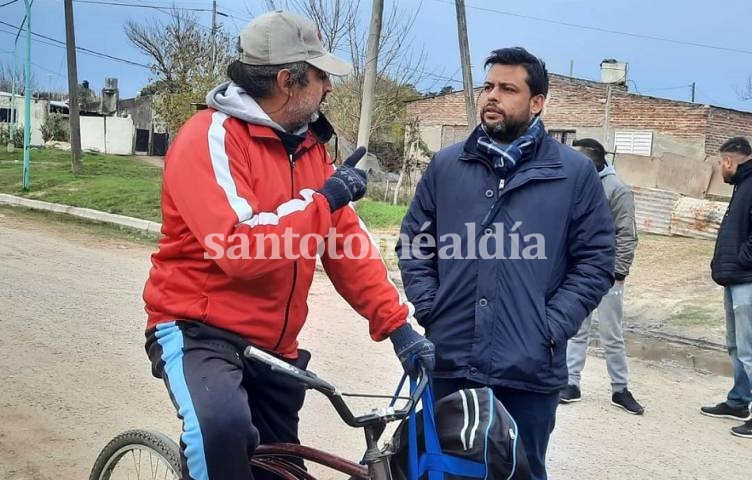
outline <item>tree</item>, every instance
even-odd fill
[[[59,141],[70,142],[70,137],[69,126],[67,121],[61,114],[55,113],[50,113],[47,118],[40,128],[42,136],[44,142],[52,141]]]
[[[16,65],[15,68],[13,66],[6,64],[0,64],[0,91],[8,92],[12,92],[14,83],[16,90],[16,94],[23,95],[25,91],[25,80],[23,65]],[[38,88],[34,74],[32,72],[31,79],[32,92],[36,91]]]
[[[385,142],[395,146],[397,151],[390,156],[395,158],[380,158],[381,166],[391,170],[399,169],[404,147],[405,102],[421,96],[414,86],[432,74],[425,70],[425,51],[405,47],[414,43],[409,35],[418,13],[401,10],[395,1],[389,12],[385,12],[379,48],[378,72],[371,129],[371,151],[379,151]],[[268,8],[294,10],[313,20],[319,28],[326,48],[339,56],[343,56],[353,64],[353,74],[343,79],[334,79],[335,85],[324,110],[345,143],[351,147],[356,143],[366,59],[368,22],[360,13],[360,0],[265,0]]]
[[[408,121],[406,128],[406,144],[404,153],[402,156],[402,164],[399,173],[399,177],[395,189],[392,202],[393,205],[397,205],[399,200],[399,196],[403,183],[412,179],[412,168],[417,165],[417,153],[424,157],[429,157],[433,155],[420,135],[420,120],[418,116]]]
[[[139,23],[128,21],[125,27],[125,33],[133,45],[150,58],[150,67],[154,75],[149,86],[155,97],[154,108],[157,115],[163,119],[167,125],[168,131],[174,134],[192,114],[194,110],[192,103],[203,102],[207,92],[215,86],[225,80],[225,69],[234,56],[234,43],[222,25],[217,25],[214,36],[208,27],[202,26],[191,12],[175,8],[171,11],[169,20],[165,22],[152,19]]]

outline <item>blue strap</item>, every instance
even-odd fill
[[[423,392],[422,399],[424,426],[423,424],[426,447],[426,454],[440,454],[441,452],[439,437],[435,421],[434,402],[431,386],[429,384]]]
[[[430,476],[432,472],[445,473],[465,477],[484,478],[486,474],[486,466],[482,463],[475,462],[446,454],[427,454],[422,456],[419,462],[419,467],[422,472],[428,471]]]
[[[398,385],[394,395],[389,405],[389,407],[393,407],[398,399],[401,391],[408,376],[408,374],[404,373]]]
[[[408,480],[418,480],[421,474],[418,467],[418,446],[416,412],[416,408],[413,408],[409,414],[408,423]],[[417,387],[415,378],[410,377],[410,393],[413,393]]]

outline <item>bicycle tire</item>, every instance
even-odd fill
[[[111,440],[100,452],[90,473],[89,480],[109,480],[113,470],[124,456],[135,450],[146,451],[154,454],[165,462],[177,479],[181,478],[181,460],[179,447],[173,440],[161,433],[145,430],[133,429],[120,434]]]

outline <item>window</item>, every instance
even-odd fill
[[[567,145],[571,145],[576,139],[576,130],[549,130],[549,134],[554,138],[560,142]]]
[[[624,153],[647,156],[652,155],[652,131],[624,131],[616,130],[614,144],[616,154]]]
[[[0,123],[12,123],[15,121],[16,113],[16,109],[6,108],[0,108]]]

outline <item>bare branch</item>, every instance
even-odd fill
[[[225,79],[224,70],[234,55],[234,43],[221,24],[217,28],[214,36],[209,28],[202,26],[193,14],[185,10],[173,9],[167,22],[149,20],[139,23],[130,20],[125,27],[125,33],[134,46],[150,58],[150,66],[154,76],[146,90],[159,96],[154,108],[167,123],[170,131],[175,132],[192,112],[191,102],[202,101],[207,91]]]
[[[13,87],[15,84],[16,93],[22,95],[25,91],[25,75],[23,65],[21,64],[16,65],[15,68],[7,64],[0,64],[0,91],[9,92],[13,91]],[[31,81],[32,92],[38,91],[38,85],[34,73],[32,72],[30,81]]]
[[[752,100],[752,74],[747,79],[746,85],[744,87],[737,89],[737,94],[741,100]]]

